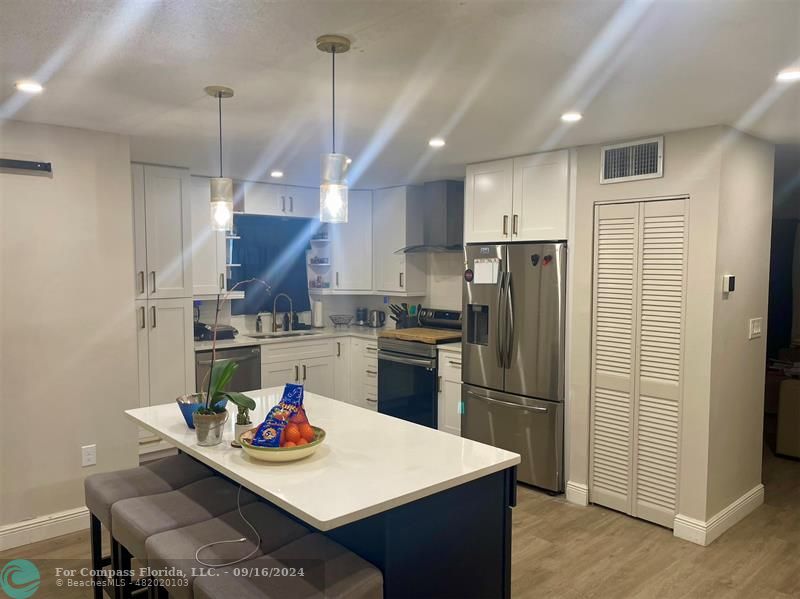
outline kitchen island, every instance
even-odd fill
[[[519,455],[310,393],[305,394],[305,406],[311,423],[326,430],[327,438],[314,455],[293,463],[264,463],[252,459],[229,443],[233,436],[233,407],[222,444],[212,447],[198,447],[194,431],[186,427],[177,406],[170,404],[130,410],[126,413],[134,422],[296,518],[341,543],[382,570],[386,597],[510,597],[511,509],[515,502],[516,466],[520,460]],[[252,421],[261,422],[268,410],[280,400],[282,386],[247,393],[257,402]]]

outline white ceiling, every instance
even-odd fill
[[[777,142],[800,142],[800,85],[775,85],[775,72],[800,60],[800,0],[493,0],[297,0],[278,2],[259,0],[131,0],[126,1],[2,0],[0,11],[0,117],[131,134],[134,160],[190,166],[195,173],[216,173],[216,102],[202,92],[207,84],[233,86],[237,95],[224,103],[226,175],[267,181],[270,168],[284,169],[288,183],[318,185],[319,157],[330,146],[330,58],[315,49],[314,38],[323,33],[341,33],[353,39],[353,50],[337,59],[337,147],[354,158],[351,186],[374,187],[463,175],[466,163],[536,151],[713,124],[730,124]],[[25,97],[13,90],[15,80],[36,77],[47,87],[41,96]],[[585,113],[583,121],[566,127],[558,118],[563,111],[576,109]],[[434,134],[447,138],[446,148],[433,151],[426,144]]]

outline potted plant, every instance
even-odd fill
[[[249,415],[250,410],[255,409],[255,402],[250,398],[245,396],[229,398],[237,407],[237,411],[236,420],[234,428],[234,439],[231,444],[236,447],[240,447],[238,440],[240,435],[254,427]],[[248,403],[242,400],[248,400]]]
[[[204,395],[202,407],[193,413],[193,419],[197,437],[198,445],[207,446],[215,445],[221,442],[225,424],[229,416],[226,406],[228,400],[237,406],[240,415],[244,410],[245,417],[249,420],[246,413],[256,407],[253,399],[241,393],[225,390],[239,364],[228,360],[218,360],[213,363],[210,374],[208,390]],[[237,425],[240,420],[237,415]]]
[[[211,353],[211,367],[208,379],[208,385],[201,407],[192,413],[192,418],[196,433],[198,445],[209,446],[215,445],[221,442],[228,413],[226,406],[228,400],[238,406],[240,415],[244,408],[245,413],[256,408],[254,400],[240,393],[225,390],[239,365],[229,360],[216,360],[217,329],[219,316],[222,307],[232,291],[241,285],[253,282],[263,285],[266,291],[270,292],[270,286],[260,279],[247,279],[235,284],[224,296],[217,294]]]

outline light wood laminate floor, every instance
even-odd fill
[[[708,547],[701,547],[673,537],[672,531],[599,507],[580,507],[566,503],[563,497],[552,497],[526,487],[519,486],[518,505],[514,510],[512,586],[514,599],[565,598],[706,598],[777,598],[800,597],[800,462],[777,458],[765,447],[764,480],[766,488],[766,503]],[[89,553],[87,530],[0,553],[0,562],[14,558],[86,558]],[[35,597],[89,597],[85,592],[51,588],[43,585]]]

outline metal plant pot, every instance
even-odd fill
[[[192,416],[196,434],[197,442],[199,446],[212,446],[221,443],[225,426],[229,416],[229,412],[225,411],[224,412],[212,414],[202,414],[198,412],[194,412]]]

